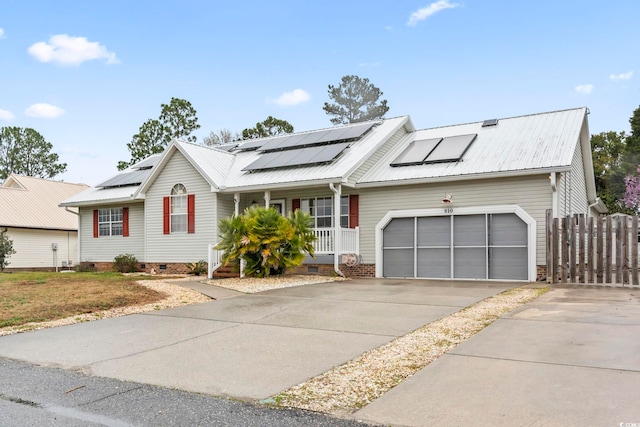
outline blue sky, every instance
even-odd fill
[[[0,126],[31,127],[42,133],[69,168],[57,179],[94,185],[115,174],[117,161],[130,159],[126,145],[146,120],[159,117],[161,104],[175,97],[189,100],[196,110],[201,127],[196,134],[199,139],[220,128],[238,132],[271,115],[291,122],[297,132],[332,126],[322,108],[329,84],[337,85],[343,75],[354,74],[367,78],[382,90],[390,108],[388,117],[410,115],[417,129],[584,106],[590,108],[590,133],[629,130],[628,118],[640,104],[640,58],[637,54],[639,2],[635,0],[610,1],[541,0],[537,1],[494,0],[296,1],[290,0],[217,2],[191,0],[169,1],[58,1],[2,0],[0,10]]]

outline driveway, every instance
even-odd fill
[[[222,299],[201,304],[8,336],[0,338],[0,356],[48,366],[77,369],[90,374],[248,400],[265,399],[417,328],[513,286],[509,283],[449,282],[362,279],[302,286]]]

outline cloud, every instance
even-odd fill
[[[411,27],[415,26],[419,22],[425,20],[436,13],[442,10],[446,9],[455,8],[460,5],[455,3],[450,3],[449,0],[440,0],[433,3],[412,13],[406,25]]]
[[[25,114],[30,117],[51,119],[56,118],[62,115],[65,111],[61,108],[50,104],[42,103],[38,103],[32,105],[25,110]]]
[[[4,39],[5,38],[4,29],[2,28],[0,28],[0,39]]]
[[[61,34],[50,37],[49,42],[37,42],[28,48],[28,52],[39,61],[44,62],[54,62],[63,65],[79,65],[86,61],[101,59],[106,60],[107,64],[112,64],[119,63],[115,53],[107,51],[106,47],[96,42],[90,42],[84,37],[72,37],[65,34]]]
[[[5,121],[10,121],[14,119],[15,117],[15,115],[9,111],[0,109],[0,120]]]
[[[267,102],[275,103],[276,105],[283,106],[291,106],[306,102],[310,100],[310,94],[302,89],[294,89],[293,91],[284,93],[277,98],[273,100],[268,99]]]
[[[630,72],[623,73],[616,75],[612,74],[610,75],[610,79],[615,81],[620,80],[630,80],[633,75],[633,71],[628,71]]]
[[[575,92],[579,94],[589,94],[593,91],[594,87],[592,84],[585,84],[583,85],[579,85],[575,87]]]

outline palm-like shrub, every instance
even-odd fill
[[[222,258],[223,265],[227,265],[241,259],[246,261],[245,274],[249,276],[264,277],[284,274],[287,269],[301,265],[307,254],[314,256],[313,242],[316,238],[312,228],[312,221],[309,215],[298,210],[292,213],[287,217],[282,216],[273,208],[252,207],[246,209],[243,214],[220,220],[219,230],[221,239],[215,249],[224,251]]]

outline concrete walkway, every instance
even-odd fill
[[[358,419],[387,424],[410,426],[514,426],[519,425],[544,426],[640,426],[640,289],[577,287],[555,289],[497,321],[354,415]]]

